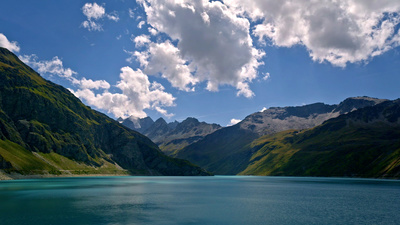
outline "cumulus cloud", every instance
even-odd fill
[[[148,30],[150,34],[154,36],[158,34],[158,31],[152,27],[148,27]]]
[[[91,79],[82,78],[81,80],[74,79],[73,82],[73,84],[77,84],[81,89],[108,89],[110,88],[110,84],[107,81],[103,80],[96,80],[94,81]]]
[[[252,98],[254,94],[248,85],[257,77],[257,68],[263,63],[259,60],[264,56],[264,52],[254,47],[250,35],[250,24],[249,20],[232,12],[224,3],[217,1],[191,1],[185,0],[179,1],[141,0],[140,2],[144,7],[147,18],[147,23],[152,27],[151,34],[155,35],[158,31],[167,34],[177,45],[167,41],[149,44],[149,50],[136,53],[145,71],[151,74],[159,72],[170,81],[173,86],[183,90],[193,90],[189,86],[203,81],[207,82],[207,89],[211,91],[218,91],[219,85],[231,85],[238,89],[237,94]],[[166,59],[162,59],[154,53],[164,54],[168,52],[172,54],[165,55]]]
[[[119,19],[119,15],[115,11],[111,13],[106,13],[104,5],[99,5],[96,3],[86,3],[82,8],[83,15],[84,14],[87,18],[88,19],[83,22],[82,21],[82,26],[90,31],[103,31],[102,24],[98,21],[104,18],[115,21],[116,23]]]
[[[236,124],[242,121],[239,119],[233,119],[235,118],[231,119],[229,124],[226,126],[231,126]]]
[[[132,115],[136,117],[146,117],[145,109],[150,109],[155,110],[168,117],[174,115],[168,113],[164,107],[174,106],[175,97],[164,91],[164,87],[160,84],[156,82],[150,82],[147,76],[140,70],[134,70],[129,67],[123,67],[121,70],[120,79],[115,86],[122,93],[110,93],[111,84],[104,80],[97,80],[87,79],[84,77],[80,79],[76,78],[77,73],[69,68],[65,68],[61,59],[56,56],[51,60],[39,60],[36,55],[24,55],[19,57],[23,62],[34,68],[40,73],[63,78],[69,81],[75,86],[77,90],[69,89],[74,95],[81,99],[86,101],[90,105],[102,110],[106,110],[111,113],[116,117],[128,117]]]
[[[253,28],[252,32],[262,42],[267,41],[275,46],[288,47],[295,45],[304,45],[308,50],[311,58],[315,61],[322,62],[326,61],[336,66],[345,67],[347,63],[353,63],[368,60],[372,57],[379,55],[399,45],[400,35],[398,28],[400,20],[400,2],[389,0],[378,1],[368,0],[332,0],[316,1],[300,0],[296,1],[290,0],[281,1],[267,0],[227,0],[223,2],[238,14],[251,18],[255,22],[262,21]]]
[[[137,59],[146,74],[153,75],[161,74],[162,77],[168,79],[172,86],[181,90],[188,91],[194,90],[192,86],[198,82],[198,79],[191,75],[191,71],[185,60],[181,58],[180,50],[173,45],[170,41],[166,41],[162,43],[157,43],[149,42],[144,38],[138,38],[142,36],[135,38],[136,45],[146,43],[148,47],[147,51],[140,52],[136,51],[133,54]]]
[[[38,71],[39,73],[44,74],[55,75],[68,79],[74,79],[73,74],[74,76],[78,73],[69,68],[65,68],[61,59],[60,59],[56,56],[51,60],[38,60],[38,57],[34,54],[30,55],[23,55],[19,56],[20,60],[29,65]]]
[[[137,36],[133,38],[133,35],[131,39],[135,44],[136,48],[145,46],[146,45],[150,43],[151,41],[150,42],[150,37],[147,35],[141,35]]]
[[[125,118],[131,116],[139,117],[141,118],[147,116],[143,109],[153,109],[168,117],[173,116],[173,114],[169,114],[163,107],[174,106],[175,97],[164,91],[164,87],[160,84],[156,82],[150,83],[147,76],[140,69],[134,70],[129,67],[121,67],[120,81],[115,86],[123,93],[110,93],[107,89],[103,93],[97,94],[92,90],[83,88],[73,92],[78,97],[85,100],[88,104],[100,109],[108,110],[111,113],[116,117],[121,117]]]
[[[11,51],[14,52],[19,52],[20,48],[17,42],[16,41],[12,41],[10,42],[4,34],[0,33],[0,47],[2,47],[6,48]]]
[[[56,76],[63,78],[69,81],[74,85],[80,88],[89,89],[109,89],[110,85],[107,81],[103,80],[97,80],[87,79],[83,77],[82,79],[77,79],[76,76],[78,73],[74,71],[70,68],[65,68],[61,59],[56,56],[49,60],[39,60],[35,54],[30,55],[20,55],[19,57],[22,61],[30,66],[35,69],[41,74],[45,74],[51,77]]]

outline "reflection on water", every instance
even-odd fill
[[[33,180],[0,181],[0,212],[1,224],[398,224],[400,217],[398,204],[400,200],[400,181],[363,179],[319,178],[228,176],[218,176],[214,177],[124,177],[56,178]]]

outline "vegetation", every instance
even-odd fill
[[[59,173],[128,173],[147,175],[204,175],[208,174],[200,168],[192,165],[186,161],[169,158],[162,154],[156,145],[144,136],[121,125],[117,122],[100,113],[90,109],[65,88],[45,80],[34,71],[21,62],[17,57],[6,49],[0,47],[0,138],[3,147],[0,155],[4,169],[20,172],[27,171],[34,173],[41,171],[59,171]],[[9,156],[15,154],[15,157]]]
[[[400,100],[385,102],[373,107],[367,107],[325,122],[325,123],[312,129],[301,131],[288,131],[261,137],[251,144],[258,149],[251,158],[247,168],[239,174],[264,175],[309,176],[383,177],[400,177],[400,126],[399,122],[400,108]]]

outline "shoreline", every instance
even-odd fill
[[[124,173],[118,174],[62,174],[58,175],[50,174],[35,174],[25,175],[17,173],[13,173],[9,174],[10,173],[5,173],[4,171],[0,170],[0,181],[9,180],[15,180],[30,179],[34,179],[53,178],[58,178],[77,177],[91,177],[110,176],[132,176],[132,175]]]

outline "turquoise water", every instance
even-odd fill
[[[213,177],[108,177],[74,178],[54,178],[33,180],[0,181],[0,224],[150,224],[400,224],[400,181],[363,179],[319,178],[228,176],[217,176]]]

